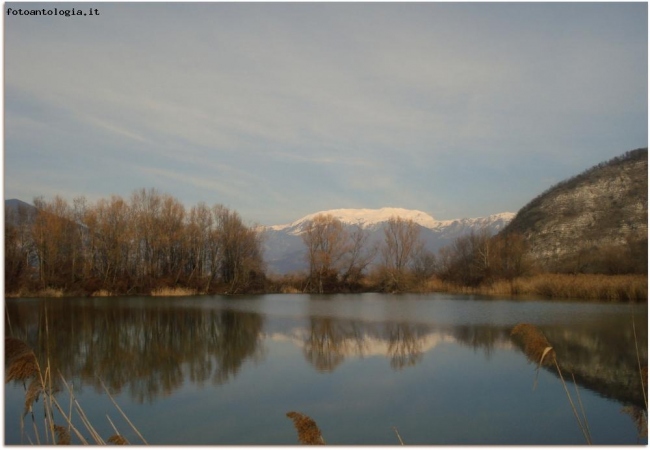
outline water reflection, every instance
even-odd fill
[[[223,310],[206,310],[168,306],[136,308],[121,305],[99,308],[87,303],[79,302],[58,305],[49,303],[46,312],[45,301],[37,305],[8,302],[6,306],[6,331],[26,341],[40,355],[48,355],[55,374],[57,370],[67,379],[80,378],[82,382],[102,392],[99,376],[113,392],[128,391],[133,399],[139,402],[152,401],[158,397],[168,395],[180,387],[186,379],[199,384],[209,381],[216,384],[223,383],[236,376],[244,360],[259,355],[263,320],[261,315]],[[44,324],[47,313],[49,340],[45,339]]]
[[[480,351],[489,359],[495,348],[514,348],[510,336],[511,325],[462,324],[444,325],[403,321],[367,321],[328,316],[316,316],[288,319],[279,328],[273,317],[248,310],[240,311],[221,306],[191,305],[149,300],[141,302],[80,300],[76,301],[8,301],[6,306],[5,328],[8,334],[24,339],[40,355],[49,354],[51,366],[68,379],[79,378],[82,383],[102,392],[99,376],[114,392],[127,391],[136,402],[151,402],[161,396],[169,395],[187,382],[199,385],[225,383],[237,376],[244,362],[262,357],[265,340],[278,338],[293,341],[313,368],[321,372],[335,372],[347,359],[374,356],[385,357],[394,370],[405,370],[416,365],[439,345],[453,343]],[[600,323],[591,323],[587,326],[539,326],[554,346],[563,369],[574,373],[579,384],[623,403],[643,406],[632,328],[610,323],[605,316]],[[647,341],[647,329],[643,329],[638,338],[642,343]],[[647,349],[644,345],[640,359],[647,365]],[[49,340],[45,338],[45,319],[47,315]]]

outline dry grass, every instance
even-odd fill
[[[160,288],[152,290],[151,296],[190,296],[197,295],[197,291],[193,289],[178,287],[173,288],[166,287]]]
[[[101,289],[101,290],[96,291],[91,294],[91,297],[108,297],[116,295],[112,293],[112,292],[105,289]]]
[[[302,291],[296,287],[287,285],[283,285],[280,289],[280,293],[285,294],[297,294],[302,293]]]
[[[517,278],[511,281],[505,280],[499,280],[493,283],[476,287],[460,286],[434,279],[428,281],[423,289],[429,292],[441,292],[506,296],[516,295],[535,296],[558,299],[582,299],[618,302],[641,301],[647,301],[648,295],[648,277],[644,275],[613,275],[579,274],[574,275],[560,274],[540,274],[531,276]]]
[[[66,295],[63,289],[50,288],[46,288],[35,291],[24,289],[20,289],[14,292],[5,292],[5,298],[20,298],[37,297],[58,298],[63,297]]]
[[[46,288],[36,292],[34,296],[37,297],[44,297],[59,298],[64,296],[64,292],[62,289],[48,288],[50,287]]]
[[[304,445],[324,445],[325,443],[320,430],[315,421],[308,416],[297,412],[292,411],[285,414],[293,420],[298,436],[299,442]]]

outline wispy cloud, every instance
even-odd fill
[[[158,177],[172,182],[169,192],[189,203],[201,200],[201,189],[258,217],[280,217],[289,222],[304,210],[337,207],[333,202],[374,206],[411,204],[436,216],[438,208],[454,215],[478,216],[504,209],[515,210],[537,194],[541,178],[560,178],[647,142],[647,4],[452,4],[440,3],[375,4],[253,4],[243,3],[153,4],[105,3],[100,16],[91,20],[64,21],[5,18],[6,156],[8,175],[6,188],[13,196],[21,196],[20,172],[36,162],[64,174],[68,191],[112,188],[124,193]],[[80,163],[95,154],[103,163],[101,168],[89,164],[85,171],[97,181],[91,188],[78,175]],[[496,192],[484,188],[505,177],[519,188]],[[54,161],[54,154],[69,162],[69,170]],[[539,175],[527,169],[534,159]],[[62,186],[53,182],[46,195]]]

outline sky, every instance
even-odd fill
[[[92,202],[115,194],[127,199],[135,189],[153,187],[178,199],[188,208],[199,203],[222,204],[237,211],[247,222],[268,225],[288,223],[313,212],[330,209],[398,207],[423,211],[441,220],[516,211],[553,184],[632,149],[648,146],[648,3],[44,3],[8,3],[4,3],[4,196],[31,202],[35,196],[74,198],[82,195]],[[99,15],[55,16],[13,15],[8,9],[97,9]]]

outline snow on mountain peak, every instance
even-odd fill
[[[289,224],[271,226],[267,228],[277,231],[286,231],[292,234],[300,234],[303,230],[304,225],[309,221],[313,220],[317,215],[330,215],[347,225],[355,225],[366,228],[388,221],[391,217],[399,217],[406,220],[411,220],[425,228],[436,229],[447,227],[455,223],[459,225],[470,226],[479,226],[496,222],[509,222],[516,214],[508,212],[495,214],[485,217],[447,220],[437,221],[430,215],[421,211],[401,208],[385,207],[378,209],[337,209],[317,212],[308,215]]]
[[[279,225],[270,227],[275,230],[281,230],[289,228],[294,229],[298,229],[307,222],[314,219],[318,215],[331,215],[345,224],[356,225],[365,228],[387,221],[392,217],[399,217],[406,220],[412,220],[423,227],[432,228],[438,223],[433,217],[421,211],[398,208],[387,207],[378,209],[337,209],[317,212],[306,216],[288,225]]]

